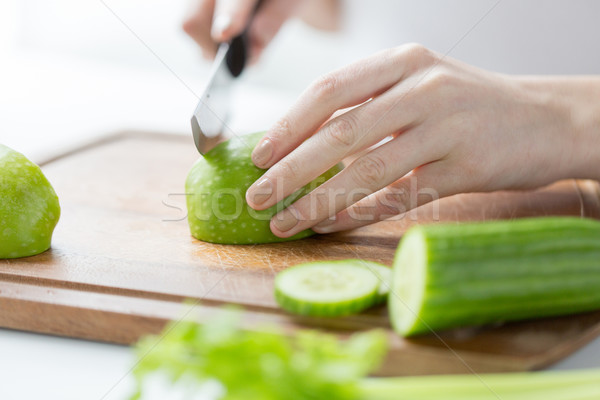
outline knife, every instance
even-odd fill
[[[245,67],[248,55],[248,36],[246,30],[240,35],[234,38],[231,42],[220,44],[215,58],[207,85],[192,116],[191,123],[194,140],[197,150],[203,155],[219,143],[227,139],[233,134],[226,124],[229,112],[231,88],[236,78],[241,74]]]

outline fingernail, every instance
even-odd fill
[[[289,207],[275,216],[273,219],[273,224],[278,230],[282,232],[286,232],[293,228],[298,222],[298,218],[295,216],[294,211],[291,210],[292,207]]]
[[[226,30],[231,26],[232,22],[231,15],[222,14],[217,16],[216,16],[213,22],[211,34],[215,40],[221,40],[224,32]]]
[[[334,224],[337,220],[334,218],[327,218],[327,219],[314,226],[312,229],[315,231],[319,233],[328,233],[332,231],[334,227]]]
[[[254,204],[259,205],[264,203],[270,198],[273,193],[273,186],[270,179],[266,178],[262,178],[248,189],[248,196]]]
[[[273,147],[272,142],[268,139],[263,139],[259,144],[254,150],[251,155],[253,163],[258,167],[266,166],[268,162],[271,158],[273,153]]]

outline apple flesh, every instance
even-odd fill
[[[253,134],[234,138],[215,147],[196,162],[189,173],[186,183],[186,197],[189,225],[192,236],[203,241],[224,244],[252,244],[278,242],[299,239],[315,234],[310,230],[305,230],[289,238],[279,238],[272,233],[269,226],[270,220],[274,215],[336,174],[342,169],[341,165],[335,166],[307,185],[268,209],[257,211],[248,206],[245,200],[245,194],[250,185],[262,176],[266,171],[255,166],[251,159],[251,152],[265,132],[260,132]]]
[[[0,144],[0,258],[16,258],[34,255],[46,251],[50,246],[52,234],[60,216],[60,208],[57,195],[39,167],[20,153]]]

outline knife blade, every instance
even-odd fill
[[[227,122],[230,102],[231,88],[235,80],[242,72],[245,66],[247,58],[247,35],[245,31],[228,43],[220,43],[211,71],[207,85],[192,116],[191,122],[194,142],[199,152],[203,155],[219,143],[230,137],[233,133],[227,126]]]

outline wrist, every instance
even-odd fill
[[[522,77],[516,78],[523,90],[528,93],[534,105],[542,111],[541,115],[544,120],[537,126],[545,132],[541,136],[543,142],[536,145],[541,150],[538,154],[541,163],[541,168],[545,168],[550,177],[549,181],[572,178],[577,179],[591,179],[600,180],[600,77],[583,76],[579,77]]]
[[[571,120],[575,134],[576,141],[573,145],[574,153],[574,164],[577,168],[575,172],[575,178],[600,180],[600,77],[592,77],[588,78],[583,78],[573,86],[577,90],[577,94],[572,96],[570,107]]]

